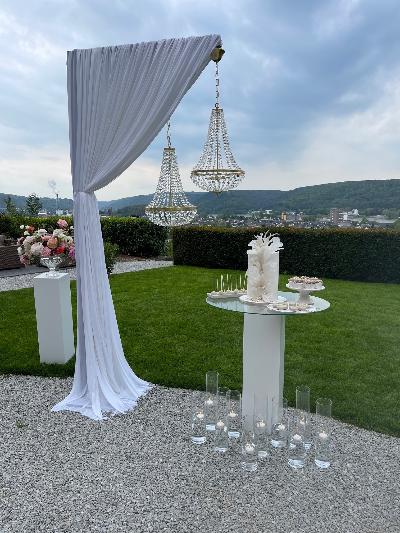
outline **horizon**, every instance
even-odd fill
[[[67,50],[153,40],[175,36],[220,33],[226,53],[220,64],[221,105],[224,109],[233,154],[247,175],[238,190],[292,190],[298,187],[345,181],[400,179],[400,154],[398,148],[400,129],[400,41],[398,34],[400,11],[395,0],[367,3],[356,0],[330,0],[322,4],[316,0],[300,4],[290,2],[254,0],[221,1],[218,7],[218,16],[209,18],[215,3],[206,0],[200,4],[178,3],[174,0],[149,0],[144,6],[122,1],[112,5],[100,0],[94,10],[92,1],[84,0],[78,4],[61,1],[53,4],[40,0],[27,4],[21,0],[4,0],[0,9],[0,86],[2,93],[0,108],[0,189],[8,189],[10,194],[27,195],[34,189],[40,197],[52,197],[48,181],[55,180],[61,197],[72,196],[70,171],[65,59]],[[214,64],[209,64],[180,104],[172,119],[172,142],[176,148],[184,190],[198,190],[188,178],[200,155],[207,132],[210,111],[214,104]],[[165,127],[144,153],[114,182],[97,193],[99,201],[154,193],[158,179],[165,136]],[[162,32],[158,23],[159,17],[164,21]]]
[[[388,181],[400,181],[400,178],[386,178],[376,179],[372,178],[370,179],[366,179],[340,180],[335,182],[317,183],[310,185],[300,186],[289,189],[263,189],[237,188],[221,194],[224,194],[233,192],[258,191],[273,191],[290,192],[300,188],[315,187],[326,185],[334,185],[340,183],[359,183],[365,181],[383,182]],[[129,196],[123,196],[116,198],[110,198],[102,199],[98,198],[99,202],[109,202],[127,199],[132,197],[153,195],[155,191],[147,193],[133,194]],[[25,194],[20,194],[0,191],[0,194],[7,196],[19,196],[24,197],[35,191]],[[216,194],[214,193],[198,189],[196,190],[184,190],[185,193],[193,193]],[[43,195],[38,196],[39,198],[48,199],[55,199],[55,195]],[[59,200],[73,200],[72,193],[71,196],[59,196]]]

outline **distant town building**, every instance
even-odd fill
[[[339,221],[340,210],[337,208],[331,208],[330,211],[330,222],[335,225],[338,225],[340,220]]]
[[[48,214],[46,210],[41,210],[43,211],[39,211],[37,215],[39,217],[44,218],[48,216]]]

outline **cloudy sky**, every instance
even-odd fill
[[[0,0],[0,192],[26,194],[33,191],[42,196],[51,194],[47,181],[54,179],[62,196],[71,196],[65,62],[66,50],[220,32],[226,53],[220,65],[221,81],[221,102],[224,109],[234,155],[247,174],[241,189],[289,189],[306,185],[346,180],[400,178],[400,3],[396,0],[147,0]],[[191,167],[197,162],[205,139],[210,111],[214,101],[214,69],[211,63],[181,103],[173,118],[172,138],[176,148],[185,190],[197,190],[189,178]],[[118,179],[98,193],[100,200],[153,192],[157,182],[165,133],[163,131],[142,156]]]

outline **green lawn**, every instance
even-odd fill
[[[295,385],[304,383],[311,387],[313,403],[319,395],[333,398],[333,413],[336,418],[367,428],[400,436],[400,346],[400,285],[361,283],[333,280],[326,280],[327,289],[323,295],[331,302],[332,308],[325,312],[305,317],[287,317],[286,324],[285,393],[291,405],[294,401]],[[239,314],[215,309],[205,304],[205,293],[212,288],[216,276],[223,271],[188,267],[169,268],[112,276],[111,281],[113,296],[126,357],[138,375],[154,383],[185,388],[203,388],[205,371],[215,369],[220,372],[222,385],[238,389],[241,385],[241,350],[243,317]],[[33,294],[32,289],[0,293],[0,372],[56,376],[73,375],[73,360],[64,366],[39,364]],[[282,275],[281,282],[283,288],[287,278]],[[75,283],[72,288],[75,304]]]

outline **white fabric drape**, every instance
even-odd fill
[[[221,42],[218,34],[129,45],[73,51],[68,53],[67,61],[71,167],[74,193],[74,220],[77,267],[78,332],[75,376],[71,393],[52,409],[77,411],[93,419],[103,419],[103,412],[122,413],[134,407],[138,398],[149,389],[149,384],[136,376],[127,363],[123,352],[105,266],[103,244],[97,202],[94,192],[118,177],[148,146],[168,120],[184,95],[198,77],[209,61],[210,51]]]

